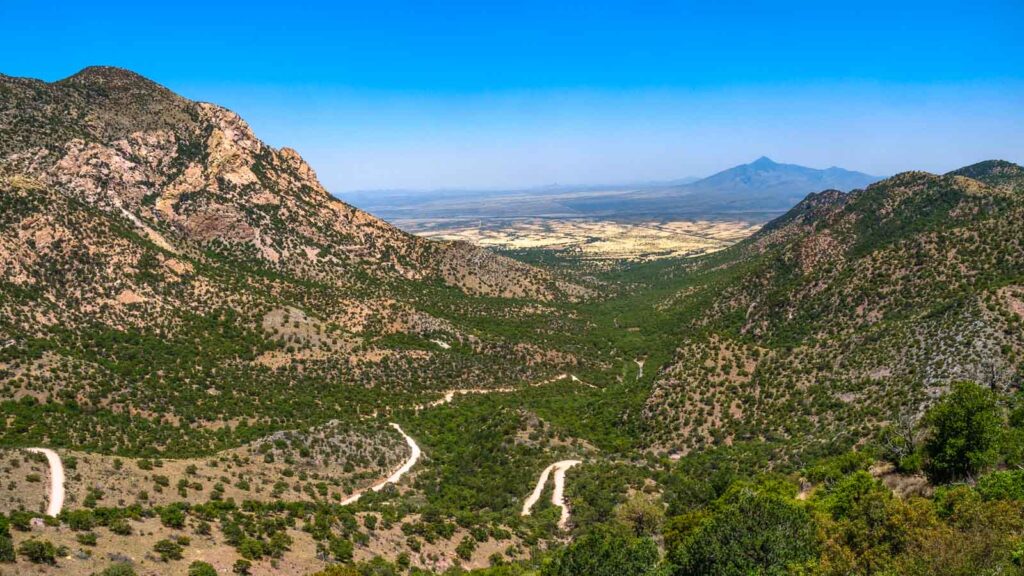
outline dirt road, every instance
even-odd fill
[[[50,485],[48,497],[48,504],[46,514],[50,516],[55,516],[59,515],[62,509],[65,498],[65,474],[62,462],[58,454],[54,450],[43,448],[28,448],[27,451],[45,455],[48,461],[50,472]]]
[[[559,528],[564,530],[567,526],[570,515],[568,508],[564,501],[564,487],[566,470],[583,462],[576,460],[565,460],[554,463],[543,470],[531,495],[525,500],[521,514],[523,516],[530,515],[533,507],[539,499],[550,475],[554,471],[554,488],[551,501],[553,505],[558,506],[561,510],[561,516],[558,524]]]
[[[410,457],[403,463],[404,464],[384,480],[372,486],[370,490],[377,492],[381,490],[388,484],[397,484],[405,474],[409,472],[422,455],[422,451],[414,439],[407,435],[397,423],[389,423],[394,428],[403,436],[411,451]],[[359,500],[365,492],[357,492],[341,502],[342,505],[349,505]]]

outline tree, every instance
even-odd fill
[[[15,562],[15,551],[12,538],[10,534],[8,520],[0,513],[0,562]]]
[[[673,561],[678,566],[677,575],[745,576],[753,574],[764,575],[785,575],[790,566],[806,562],[817,555],[818,543],[815,524],[809,512],[799,504],[778,495],[767,493],[745,493],[736,495],[734,502],[724,504],[671,551]]]
[[[156,551],[164,562],[171,560],[178,560],[182,558],[183,549],[181,545],[174,541],[167,539],[162,539],[155,543],[154,547],[154,551]]]
[[[845,477],[815,496],[815,503],[823,513],[820,518],[821,530],[825,540],[818,570],[822,575],[857,574],[882,574],[895,573],[891,562],[909,546],[912,529],[923,531],[933,525],[933,516],[913,509],[898,498],[887,488],[865,471],[859,471]]]
[[[180,505],[174,504],[160,509],[159,514],[162,523],[166,526],[171,528],[180,529],[184,527],[185,521],[185,515],[184,511]]]
[[[575,576],[585,574],[589,576],[617,576],[626,575],[641,576],[654,574],[659,560],[657,545],[649,538],[637,538],[624,530],[605,527],[600,527],[574,541],[565,548],[555,554],[551,562],[543,567],[542,576]]]
[[[17,551],[34,563],[41,564],[48,564],[52,565],[56,563],[56,548],[51,542],[31,539],[21,543]]]
[[[15,562],[15,552],[12,538],[9,533],[7,534],[0,534],[0,562]]]
[[[353,558],[354,550],[354,546],[351,541],[341,537],[334,537],[330,539],[329,546],[330,553],[336,561],[344,563],[351,562]]]
[[[187,576],[217,576],[217,572],[211,564],[201,561],[194,561],[189,566]]]
[[[989,466],[993,465],[998,457],[998,444],[1003,417],[994,393],[971,382],[954,383],[951,391],[927,413],[925,420],[928,427],[928,435],[925,445],[925,450],[928,457],[927,470],[933,481],[946,482],[970,477]]]
[[[646,536],[652,536],[659,533],[664,522],[664,507],[658,499],[637,493],[615,509],[615,517],[618,522],[627,528],[637,537]]]
[[[460,542],[456,549],[456,553],[458,557],[466,561],[470,560],[477,546],[476,540],[471,536],[466,535]]]

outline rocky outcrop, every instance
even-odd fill
[[[95,66],[56,83],[0,76],[0,175],[25,175],[99,209],[125,219],[167,250],[197,253],[212,250],[230,258],[254,261],[261,266],[316,280],[346,285],[358,270],[377,278],[415,279],[438,278],[471,294],[549,299],[576,288],[555,282],[547,273],[476,248],[435,244],[410,235],[331,196],[320,184],[313,169],[292,148],[275,149],[260,141],[246,122],[235,113],[213,104],[192,102],[130,71]]]

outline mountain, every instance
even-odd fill
[[[616,219],[620,220],[725,217],[738,217],[760,221],[766,221],[792,207],[808,193],[828,189],[850,190],[865,187],[880,178],[836,167],[821,170],[790,164],[781,164],[763,157],[753,162],[728,169],[705,178],[686,178],[675,181],[597,186],[552,187],[514,191],[360,192],[354,197],[370,211],[387,218],[497,218],[558,217]]]
[[[673,309],[685,337],[658,378],[646,409],[655,443],[688,451],[708,446],[771,439],[799,452],[850,446],[875,433],[887,423],[902,420],[915,421],[952,381],[970,378],[1000,391],[1019,388],[1024,372],[1024,338],[1020,329],[1024,307],[1024,173],[1018,165],[994,160],[942,175],[906,172],[849,193],[832,190],[812,194],[750,238],[687,269],[686,303]]]
[[[0,381],[11,387],[5,401],[27,396],[43,401],[24,408],[22,425],[0,429],[0,443],[45,442],[111,451],[193,452],[234,444],[289,424],[320,423],[388,405],[387,395],[423,393],[403,376],[410,369],[439,387],[453,377],[471,379],[485,387],[520,371],[524,379],[561,370],[569,356],[552,363],[538,360],[545,352],[511,337],[488,333],[476,320],[498,306],[507,317],[527,315],[536,301],[580,298],[586,291],[547,272],[463,243],[435,242],[412,236],[329,195],[311,168],[293,149],[274,149],[261,142],[237,114],[216,105],[190,101],[128,70],[95,66],[56,83],[0,76],[0,343]],[[463,346],[463,354],[441,354],[431,339]],[[250,426],[223,431],[223,424],[248,418]],[[96,433],[95,420],[120,423]],[[196,431],[177,427],[180,420],[197,424]]]
[[[741,203],[765,202],[757,208],[772,209],[787,209],[803,198],[807,193],[830,189],[846,191],[864,187],[880,179],[869,175],[836,167],[820,170],[792,164],[779,164],[764,156],[753,162],[731,168],[680,188],[689,196],[704,197],[710,200],[734,201]]]
[[[731,214],[738,215],[748,214],[761,219],[766,215],[783,212],[796,204],[808,193],[828,189],[850,190],[864,187],[878,180],[877,177],[836,167],[820,170],[792,164],[779,164],[764,156],[753,162],[734,167],[696,181],[676,186],[657,187],[594,198],[573,199],[566,202],[566,206],[580,212],[607,217],[620,215],[657,217],[696,217]]]
[[[0,562],[20,574],[182,573],[395,574],[399,573],[550,574],[938,574],[1017,573],[1024,528],[1024,407],[1024,168],[1006,161],[987,161],[941,175],[909,171],[850,191],[816,189],[744,241],[700,258],[595,263],[568,251],[520,255],[545,267],[513,261],[467,245],[420,240],[328,194],[296,151],[267,147],[233,112],[191,101],[124,69],[90,68],[57,83],[0,77],[0,541]],[[628,200],[741,211],[783,198],[802,181],[849,187],[848,174],[788,167],[765,159],[714,176],[698,190],[675,185]],[[554,190],[552,203],[589,197]]]
[[[8,77],[1,78],[4,114],[0,129],[0,152],[3,174],[27,176],[115,217],[127,218],[157,242],[172,250],[212,250],[225,257],[256,261],[260,265],[308,279],[327,280],[342,285],[351,281],[357,268],[379,278],[437,279],[471,292],[497,296],[533,295],[550,298],[552,281],[542,273],[462,244],[424,242],[330,196],[318,182],[314,172],[293,149],[274,150],[258,140],[244,121],[230,111],[211,104],[191,102],[134,73],[119,68],[89,68],[54,84]]]

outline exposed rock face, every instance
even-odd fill
[[[231,258],[257,259],[262,265],[308,278],[346,284],[356,268],[379,278],[438,279],[474,294],[544,298],[554,297],[562,288],[543,272],[476,249],[429,242],[407,234],[331,196],[320,184],[313,169],[292,149],[275,150],[260,141],[240,116],[215,104],[191,102],[134,73],[116,68],[94,67],[56,83],[0,76],[0,176],[24,175],[101,210],[125,218],[170,251],[213,250]]]

